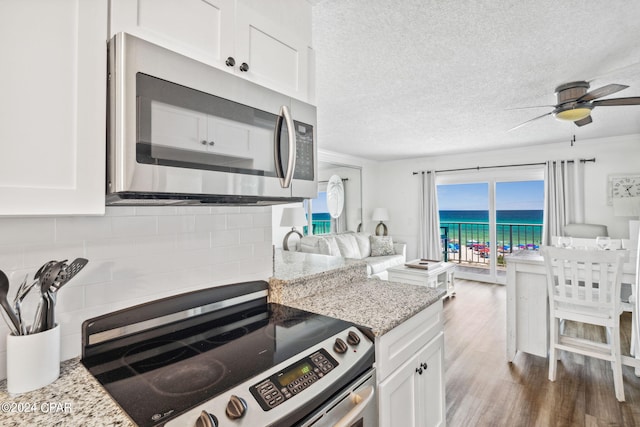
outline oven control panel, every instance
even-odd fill
[[[301,392],[320,379],[329,372],[338,366],[338,362],[322,348],[314,353],[302,359],[256,384],[251,387],[250,391],[263,409],[267,411],[277,406],[297,394]]]

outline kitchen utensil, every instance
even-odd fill
[[[64,275],[61,276],[59,275],[60,280],[54,282],[51,288],[52,293],[57,292],[62,286],[68,282],[84,268],[88,262],[88,260],[83,258],[76,258],[72,263],[67,266],[65,265],[63,268]]]
[[[13,307],[15,311],[17,317],[20,324],[19,335],[26,335],[26,326],[24,323],[22,316],[22,302],[27,295],[30,291],[38,282],[38,280],[36,280],[27,286],[28,274],[26,274],[24,280],[19,287],[13,302]]]
[[[51,300],[48,295],[49,290],[52,284],[57,280],[60,273],[67,260],[64,260],[56,263],[45,270],[40,277],[40,281],[41,299],[36,311],[36,313],[30,333],[37,333],[49,329],[48,325],[53,319],[53,312],[54,307],[52,307]]]
[[[47,269],[54,265],[56,262],[55,260],[51,260],[41,266],[35,274],[34,277],[34,279],[38,279],[45,271]]]
[[[18,319],[7,299],[7,296],[9,288],[9,282],[8,278],[4,272],[0,270],[0,304],[3,308],[9,320],[8,324],[13,333],[17,335],[21,329],[19,320]]]

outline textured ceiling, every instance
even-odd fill
[[[318,111],[319,148],[377,160],[395,159],[502,148],[569,140],[574,134],[577,140],[640,133],[640,106],[598,107],[592,111],[593,123],[580,128],[569,122],[561,122],[549,116],[510,132],[514,126],[550,111],[551,107],[511,110],[516,107],[555,105],[554,89],[560,84],[577,80],[589,80],[592,89],[611,83],[627,84],[631,87],[606,98],[640,96],[640,1],[570,0],[503,1],[421,0],[309,0],[313,7],[313,41],[316,54],[316,88]]]

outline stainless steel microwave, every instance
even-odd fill
[[[107,205],[243,204],[267,204],[286,203],[317,197],[316,107],[261,86],[227,72],[184,56],[125,33],[119,33],[109,43],[107,178]]]

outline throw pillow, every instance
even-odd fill
[[[394,250],[392,238],[389,236],[374,236],[370,236],[371,248],[371,256],[383,256],[394,255]]]

